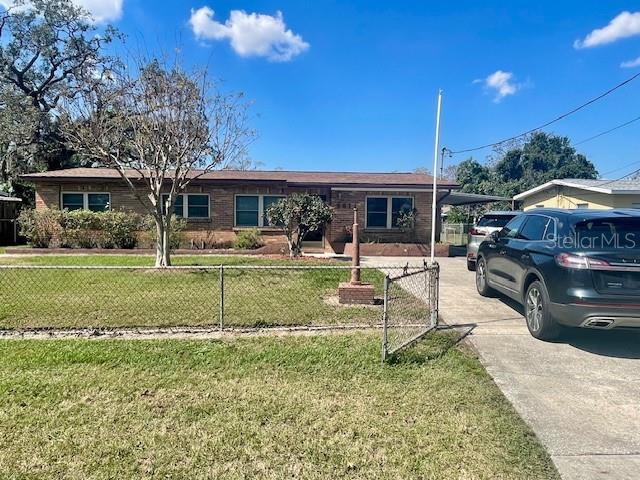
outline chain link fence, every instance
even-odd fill
[[[466,246],[469,240],[468,235],[470,230],[473,226],[473,224],[462,224],[464,223],[457,224],[443,223],[440,238],[440,243],[448,244],[458,246]]]
[[[383,316],[383,361],[393,354],[413,344],[438,325],[438,305],[439,267],[437,263],[425,264],[421,267],[407,267],[400,273],[393,271],[386,271],[383,298],[384,309]]]
[[[437,268],[429,266],[415,268],[396,266],[361,267],[361,281],[374,286],[374,301],[370,304],[344,304],[339,302],[338,285],[350,279],[351,267],[347,265],[314,265],[280,266],[247,265],[193,266],[163,268],[107,266],[94,267],[72,266],[12,266],[0,266],[0,330],[54,329],[115,329],[159,327],[262,328],[281,326],[337,326],[354,325],[384,327],[384,356],[389,355],[419,336],[437,320]]]

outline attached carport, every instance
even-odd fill
[[[442,205],[460,206],[498,202],[505,201],[511,202],[513,200],[507,197],[469,193],[457,191],[451,191],[440,200]]]
[[[469,193],[457,191],[450,191],[440,199],[440,206],[464,206],[479,205],[500,202],[510,202],[513,200],[507,197]],[[443,225],[441,220],[438,237],[445,243],[450,243],[453,245],[466,245],[467,241],[468,225],[464,224],[451,224]]]

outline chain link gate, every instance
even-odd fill
[[[413,344],[438,326],[439,266],[437,262],[430,264],[425,263],[421,266],[415,267],[406,266],[400,274],[387,271],[384,283],[383,329],[382,353],[383,361],[387,360],[389,356]]]

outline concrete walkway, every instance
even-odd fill
[[[531,337],[517,305],[501,298],[489,299],[480,297],[475,290],[474,274],[467,271],[464,258],[439,258],[441,266],[441,315],[447,324],[470,330],[468,338],[496,383],[545,445],[564,479],[640,479],[640,335],[634,332],[598,331],[577,330],[559,343],[542,342]],[[392,258],[376,259],[365,259],[366,264],[395,263],[416,260]]]

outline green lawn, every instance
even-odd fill
[[[156,258],[152,255],[136,255],[132,254],[126,255],[111,254],[107,255],[79,255],[75,254],[57,255],[39,255],[10,255],[0,256],[0,265],[29,265],[54,266],[153,266]],[[310,259],[290,260],[286,258],[242,255],[173,255],[171,259],[174,266],[216,266],[221,264],[228,265],[242,265],[246,264],[259,265],[308,265],[325,264],[348,265],[348,263],[336,261]]]
[[[221,290],[218,265],[346,265],[338,262],[300,261],[252,257],[174,256],[175,265],[214,266],[210,268],[176,271],[163,271],[155,269],[119,270],[71,270],[0,269],[0,329],[92,327],[103,328],[149,326],[202,326],[219,324]],[[337,305],[337,289],[339,282],[349,280],[350,270],[276,269],[270,270],[226,269],[224,279],[224,326],[324,325],[342,323],[379,323],[382,318],[382,308]],[[120,255],[114,256],[62,256],[45,255],[17,257],[0,256],[0,264],[86,266],[106,265],[135,266],[152,266],[153,258],[149,256]],[[365,270],[362,279],[375,284],[377,296],[382,296],[383,274],[376,270]],[[424,310],[424,305],[415,305],[412,311],[418,314]]]
[[[435,479],[550,479],[559,478],[547,454],[471,353],[453,346],[453,337],[434,333],[391,365],[380,365],[380,336],[354,334],[341,336],[268,338],[227,341],[128,341],[122,340],[0,341],[0,477],[18,479],[178,478],[263,479],[302,478]]]

